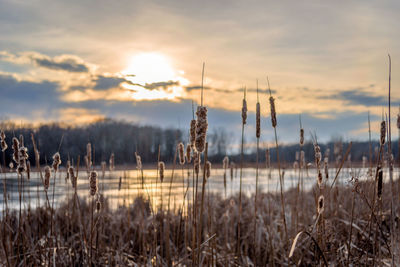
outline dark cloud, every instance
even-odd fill
[[[21,117],[29,119],[38,119],[33,116],[40,116],[40,119],[52,119],[57,109],[65,106],[65,103],[60,101],[60,93],[58,90],[59,85],[55,82],[43,81],[39,82],[21,81],[10,75],[0,75],[0,114],[6,114],[11,117]]]
[[[120,84],[127,81],[126,79],[118,77],[116,77],[110,76],[112,77],[103,76],[99,75],[95,80],[96,85],[95,83],[94,89],[99,90],[105,90],[113,88],[119,87]]]
[[[351,105],[360,105],[368,107],[371,106],[377,106],[386,105],[387,103],[387,98],[383,96],[376,96],[372,95],[368,92],[366,92],[364,88],[361,87],[353,89],[347,90],[332,94],[327,96],[319,97],[321,99],[339,99],[344,101]],[[370,85],[371,88],[374,85]]]
[[[85,63],[79,62],[73,57],[69,58],[70,57],[62,57],[62,59],[57,60],[53,58],[45,57],[39,58],[35,57],[31,57],[32,61],[38,66],[54,70],[61,70],[71,72],[89,72],[89,68]]]
[[[160,88],[166,89],[172,86],[179,86],[179,81],[170,81],[172,80],[164,82],[147,83],[143,86],[142,87],[146,88],[144,89],[152,90]]]
[[[233,89],[234,90],[224,89],[214,88],[206,86],[202,89],[207,90],[209,90],[215,92],[226,93],[239,92],[243,92],[243,88]],[[194,85],[196,86],[191,86],[185,87],[186,91],[200,90],[202,86],[198,85]],[[246,91],[252,93],[256,93],[257,91],[257,89],[255,88],[248,88],[250,89],[246,89]],[[263,93],[269,93],[269,90],[267,89],[258,89],[258,91],[260,94]],[[272,89],[271,92],[273,93],[277,93],[275,92],[277,91]]]

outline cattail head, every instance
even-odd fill
[[[53,162],[52,166],[55,172],[59,171],[58,170],[59,165],[61,164],[61,160],[59,152],[56,152],[53,156]]]
[[[162,183],[164,179],[165,163],[162,161],[161,161],[158,163],[160,179],[161,183]]]
[[[190,143],[193,149],[194,148],[195,148],[196,132],[196,120],[192,119],[194,120],[191,120],[190,125]]]
[[[229,164],[229,157],[227,156],[225,156],[223,160],[223,169],[226,170],[228,168]]]
[[[19,144],[20,146],[24,146],[24,137],[21,133],[19,137]]]
[[[305,153],[302,149],[300,152],[300,168],[304,168],[305,166]]]
[[[206,174],[205,172],[206,176],[207,179],[210,178],[211,170],[211,163],[212,162],[208,161],[206,163]]]
[[[380,144],[383,145],[385,144],[386,128],[386,122],[383,120],[381,123],[380,138]]]
[[[87,160],[86,165],[87,163],[87,169],[89,170],[91,168],[92,164],[92,149],[90,141],[87,145],[87,155],[86,153]]]
[[[191,163],[192,157],[191,159],[191,154],[192,148],[190,144],[187,144],[186,149],[186,159],[187,163]]]
[[[317,179],[317,183],[320,189],[321,188],[323,187],[323,179],[321,171],[318,169]]]
[[[179,161],[180,165],[184,165],[185,163],[185,154],[184,145],[181,141],[178,145],[179,159]]]
[[[44,170],[45,173],[44,178],[44,187],[45,191],[47,191],[49,187],[50,183],[51,170],[49,166],[46,166]]]
[[[66,170],[66,176],[65,180],[68,180],[70,177],[69,173],[69,169],[71,166],[70,160],[67,160],[66,167],[67,172]]]
[[[105,176],[106,166],[106,162],[104,161],[101,162],[102,176],[104,177]]]
[[[77,184],[77,177],[75,175],[74,170],[72,166],[71,165],[68,169],[69,177],[71,180],[71,184],[73,188],[76,188]]]
[[[322,156],[320,148],[318,144],[315,144],[314,147],[315,157],[316,167],[319,168],[319,166]]]
[[[261,132],[260,125],[260,104],[261,103],[257,102],[256,107],[256,137],[259,138],[260,138],[260,130]]]
[[[27,170],[26,160],[28,159],[27,148],[20,146],[18,152],[18,163],[17,170],[18,174],[21,174]]]
[[[114,153],[112,153],[109,160],[109,165],[110,171],[113,171],[115,166],[114,165],[115,161],[114,163]]]
[[[93,196],[96,194],[97,190],[97,173],[96,171],[92,171],[91,170],[89,179],[90,191],[90,195]]]
[[[18,155],[19,149],[19,140],[15,137],[13,137],[12,141],[13,157],[14,162],[18,163],[19,159]]]
[[[8,146],[5,140],[6,137],[4,131],[1,131],[0,135],[0,139],[1,149],[3,153],[8,147]]]
[[[196,126],[196,131],[195,146],[197,151],[201,153],[205,150],[206,137],[208,125],[207,118],[207,108],[203,106],[199,106],[196,113],[197,117]]]
[[[122,178],[120,175],[119,179],[118,190],[120,191],[122,187]]]
[[[96,202],[96,208],[97,212],[100,212],[101,208],[101,203],[99,197]]]
[[[272,126],[274,129],[277,125],[276,111],[275,106],[275,100],[271,95],[269,99],[270,103],[271,115],[271,120]]]
[[[302,127],[300,130],[300,144],[301,146],[304,145],[304,130]]]
[[[318,199],[318,205],[317,210],[318,214],[322,214],[324,210],[324,196],[322,195],[320,195]]]
[[[383,182],[383,171],[381,166],[378,166],[377,170],[378,174],[378,178],[377,195],[380,200],[382,196]]]
[[[326,156],[324,162],[324,166],[325,178],[328,179],[329,179],[328,163],[327,157]]]
[[[194,164],[195,173],[198,174],[199,174],[201,160],[201,156],[199,152],[196,151],[193,156]]]
[[[242,124],[245,125],[247,120],[247,103],[245,98],[243,99],[242,110]]]
[[[230,164],[230,172],[231,182],[233,179],[233,173],[235,165],[234,161],[233,163],[232,161]]]
[[[266,162],[267,168],[270,168],[270,162],[271,164],[270,157],[270,150],[271,149],[267,148],[265,154],[266,158]]]
[[[142,164],[141,157],[136,151],[135,154],[137,166],[137,169],[140,170],[142,169]]]

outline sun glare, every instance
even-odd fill
[[[122,73],[127,76],[126,79],[137,85],[126,84],[125,87],[128,89],[134,90],[133,98],[137,100],[173,99],[177,97],[182,96],[183,92],[182,86],[188,84],[188,80],[180,76],[185,72],[175,70],[171,64],[171,60],[166,56],[162,54],[154,52],[148,53],[141,53],[134,56],[130,59],[127,68]],[[157,88],[145,88],[146,85],[157,83],[161,83],[163,82],[178,82],[178,84],[170,86],[161,86]]]

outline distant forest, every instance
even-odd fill
[[[7,121],[0,122],[0,130],[5,131],[8,148],[5,155],[7,166],[12,156],[11,141],[12,137],[23,135],[31,163],[35,164],[31,136],[33,132],[40,154],[40,164],[51,163],[51,156],[59,150],[64,164],[68,157],[75,160],[79,154],[82,160],[86,152],[86,146],[89,141],[94,152],[95,165],[99,165],[102,160],[108,162],[111,152],[115,154],[115,165],[135,164],[134,152],[137,151],[140,155],[144,164],[157,162],[158,146],[161,151],[161,161],[172,162],[177,144],[182,141],[186,146],[188,139],[188,133],[177,129],[164,129],[152,126],[141,126],[126,122],[108,119],[82,126],[67,126],[55,123],[45,124],[35,127],[31,125],[20,125]],[[209,130],[207,137],[209,144],[209,158],[212,163],[221,163],[228,150],[228,146],[233,143],[239,143],[239,140],[235,140],[223,129]],[[296,151],[299,151],[299,144],[280,146],[280,160],[288,167],[292,165],[296,158]],[[363,156],[369,157],[369,142],[353,142],[351,153],[351,160],[355,162],[361,162]],[[336,142],[337,149],[341,148],[341,153],[345,153],[348,143],[339,141],[320,144],[323,156],[328,147],[330,149],[329,160],[334,162],[334,147]],[[314,150],[311,142],[307,142],[303,147],[307,163],[314,160]],[[256,150],[252,146],[245,149],[244,162],[256,162]],[[397,158],[398,152],[398,143],[395,139],[392,143],[394,157]],[[276,161],[276,154],[275,149],[271,147],[270,155],[272,164]],[[241,160],[239,154],[229,155],[231,160],[237,163]],[[260,151],[260,162],[265,163],[265,146]],[[372,141],[372,155],[376,154],[375,150],[379,145],[377,141]]]

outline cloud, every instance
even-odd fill
[[[6,51],[0,51],[0,60],[17,64],[33,64],[40,67],[58,71],[58,70],[70,72],[75,73],[86,73],[90,71],[91,67],[88,63],[84,62],[81,58],[73,55],[63,55],[52,57],[42,54],[35,52],[23,52],[15,54],[10,53]]]
[[[378,106],[383,106],[387,105],[387,100],[386,96],[373,95],[363,87],[357,87],[359,88],[350,89],[331,94],[323,96],[317,97],[320,99],[339,99],[344,101],[348,104],[353,105],[359,105],[367,107]],[[372,85],[370,85],[370,88],[375,87]]]
[[[143,86],[142,87],[146,89],[151,90],[162,88],[165,90],[172,86],[178,86],[180,85],[179,81],[170,81],[172,80],[164,82],[147,83]]]
[[[120,77],[110,76],[109,77],[100,75],[99,76],[98,75],[94,81],[95,83],[94,89],[99,90],[105,90],[113,88],[119,87],[121,83],[125,82],[129,82],[125,79]]]

